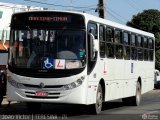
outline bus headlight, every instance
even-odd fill
[[[83,75],[82,77],[77,80],[76,81],[69,84],[63,86],[63,89],[66,90],[72,89],[77,87],[81,85],[83,82],[85,78]]]
[[[23,86],[23,84],[21,83],[16,82],[13,78],[9,76],[8,78],[8,82],[13,86],[17,88],[22,88]]]

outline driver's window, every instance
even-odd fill
[[[98,37],[97,33],[98,34],[97,24],[95,23],[89,23],[88,26],[88,34],[91,33],[92,33],[95,39],[99,38]]]

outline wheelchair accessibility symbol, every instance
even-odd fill
[[[52,58],[46,58],[44,61],[44,68],[51,69],[49,68],[53,68],[54,64],[54,59]]]

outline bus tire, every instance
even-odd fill
[[[139,106],[141,101],[141,87],[140,82],[137,82],[136,89],[136,95],[132,97],[131,98],[131,104],[135,106]]]
[[[101,84],[99,84],[97,90],[96,99],[96,103],[92,105],[91,104],[89,108],[90,108],[91,115],[92,114],[100,114],[101,110],[102,112],[103,97],[103,93]]]
[[[41,107],[41,103],[35,102],[27,102],[26,105],[27,105],[27,109],[29,113],[36,113],[40,111]]]
[[[6,95],[6,78],[5,74],[2,73],[0,77],[0,96],[2,97]]]
[[[154,88],[157,89],[159,88],[159,84],[154,84]]]
[[[0,107],[1,107],[3,99],[2,95],[1,97],[0,95]]]

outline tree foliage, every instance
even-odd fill
[[[157,50],[155,55],[156,61],[155,65],[156,63],[156,69],[160,70],[160,50]]]
[[[156,32],[160,32],[160,11],[158,10],[151,9],[149,10],[145,10],[141,13],[139,13],[136,15],[134,15],[131,21],[127,22],[127,25],[135,28],[150,32],[155,34]]]
[[[128,27],[129,26],[139,29],[149,32],[153,33],[155,36],[155,42],[156,58],[156,68],[160,70],[160,11],[155,9],[148,9],[150,10],[145,10],[141,13],[137,13],[139,14],[133,16],[130,22],[129,20],[127,23]]]

